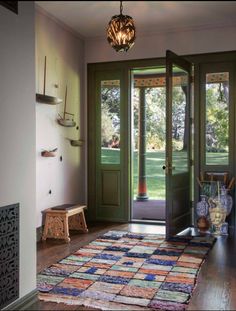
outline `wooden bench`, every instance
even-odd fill
[[[70,240],[69,233],[69,229],[74,230],[81,230],[86,233],[88,231],[84,214],[84,209],[86,209],[86,205],[72,204],[66,204],[58,206],[51,208],[47,209],[42,213],[45,213],[45,224],[43,233],[42,240],[46,240],[48,238],[63,239],[69,242]]]

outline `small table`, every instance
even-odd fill
[[[68,243],[70,240],[69,233],[69,229],[76,230],[81,230],[87,234],[88,231],[84,214],[84,209],[87,209],[86,205],[72,204],[66,204],[47,209],[44,212],[46,216],[44,229],[42,237],[42,240],[46,240],[48,238],[64,239]]]

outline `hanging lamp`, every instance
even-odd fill
[[[135,28],[133,19],[129,15],[122,15],[123,9],[122,1],[120,1],[120,14],[118,15],[114,15],[111,19],[108,25],[107,32],[107,39],[109,43],[117,52],[122,51],[126,51],[126,52],[134,45],[135,39]]]

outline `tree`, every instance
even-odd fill
[[[228,89],[228,85],[221,83],[208,83],[206,86],[206,147],[208,152],[217,152],[228,151],[229,124],[229,110]]]
[[[176,150],[185,150],[187,146],[186,143],[186,137],[187,133],[186,124],[186,96],[184,90],[181,86],[176,86],[173,88],[173,92],[172,96],[173,98],[172,111],[172,130],[173,146],[174,146]]]
[[[116,135],[120,140],[120,88],[115,86],[111,86],[113,87],[102,87],[101,90],[101,134],[102,146],[104,147],[108,147],[109,143],[113,136],[114,135]]]

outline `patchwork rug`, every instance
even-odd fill
[[[213,237],[175,237],[168,241],[161,235],[132,233],[124,231],[110,231],[79,250],[42,271],[38,276],[37,285],[39,293],[39,300],[91,307],[104,310],[185,310],[192,294],[200,267],[215,240]]]

